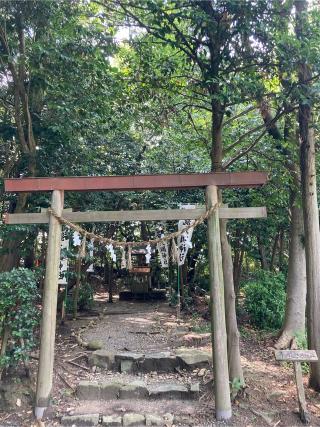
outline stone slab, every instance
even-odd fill
[[[102,419],[102,425],[108,427],[122,427],[122,417],[117,415],[113,415],[109,416],[103,416]]]
[[[139,366],[142,371],[146,372],[150,372],[154,371],[162,373],[170,372],[174,372],[176,367],[178,366],[178,362],[176,357],[169,352],[160,352],[158,353],[146,354],[144,359],[139,362]]]
[[[182,349],[176,351],[176,356],[179,362],[179,365],[183,368],[191,370],[198,368],[210,367],[209,366],[212,359],[210,354],[211,353],[196,349]]]
[[[123,416],[123,427],[131,427],[135,426],[140,427],[144,425],[145,425],[145,416],[141,414],[135,413],[128,413]]]
[[[131,360],[121,360],[120,363],[120,372],[123,373],[130,373],[134,371],[134,362]]]
[[[69,426],[81,426],[86,427],[97,426],[99,422],[99,414],[90,414],[86,415],[78,415],[66,416],[62,417],[61,422],[62,425]]]
[[[148,397],[149,393],[148,389],[146,385],[143,381],[139,381],[137,380],[120,388],[119,394],[119,398],[122,399],[137,399],[144,398]]]
[[[119,392],[123,384],[115,381],[116,382],[101,382],[100,385],[100,398],[103,400],[117,399],[119,396]]]
[[[152,399],[189,399],[193,397],[186,386],[179,384],[153,384],[149,386],[149,397]]]
[[[143,359],[144,355],[143,353],[127,352],[120,352],[115,354],[115,360],[117,363],[121,361],[122,360],[131,360],[135,362],[139,361],[139,360]]]
[[[100,398],[100,384],[98,383],[93,382],[89,381],[80,381],[78,385],[77,384],[76,393],[77,397],[81,400],[99,400]]]

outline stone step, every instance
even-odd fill
[[[155,383],[147,385],[143,380],[137,380],[129,383],[126,383],[118,381],[104,381],[98,382],[84,381],[80,381],[77,386],[76,393],[77,397],[81,400],[101,400],[124,399],[138,400],[139,399],[175,399],[184,400],[197,399],[199,394],[200,388],[199,383],[194,383],[190,385],[186,385],[177,383]]]
[[[118,414],[110,415],[91,414],[81,415],[75,415],[63,416],[61,420],[61,425],[68,426],[75,426],[92,427],[102,425],[102,426],[111,427],[156,426],[164,427],[169,425],[173,425],[175,416],[170,413],[167,413],[162,415],[146,413],[129,412],[122,415]]]
[[[91,367],[95,366],[105,370],[116,370],[125,373],[133,373],[142,372],[146,373],[155,371],[161,373],[175,372],[177,368],[191,370],[205,368],[209,368],[212,358],[210,352],[191,348],[179,348],[175,353],[167,352],[159,352],[146,354],[134,352],[124,352],[114,353],[104,350],[97,350],[91,353],[88,358],[88,362]]]

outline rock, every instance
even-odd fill
[[[115,381],[116,382],[102,382],[100,385],[100,393],[101,399],[105,400],[116,399],[119,397],[119,392],[123,384]]]
[[[133,413],[128,413],[123,416],[123,427],[136,426],[142,427],[141,426],[145,425],[145,416],[141,414]]]
[[[181,338],[181,341],[187,345],[192,346],[199,346],[204,345],[210,343],[211,339],[211,333],[188,333]]]
[[[204,368],[200,369],[200,371],[196,374],[200,377],[205,376],[206,372],[207,372],[206,368]]]
[[[122,399],[136,399],[143,398],[147,397],[149,393],[145,383],[142,381],[137,380],[120,388],[119,394],[119,398]]]
[[[77,426],[75,427],[82,426],[88,427],[91,426],[97,426],[99,422],[99,414],[94,414],[86,415],[88,414],[84,415],[78,415],[66,416],[62,417],[61,422],[62,425],[71,426]]]
[[[114,358],[114,354],[105,350],[101,349],[95,351],[88,356],[88,362],[91,367],[95,366],[106,369],[111,369],[115,359]]]
[[[163,417],[157,415],[147,414],[145,416],[146,422],[146,426],[164,426],[164,424],[165,422]]]
[[[131,373],[134,369],[134,362],[131,360],[121,360],[120,363],[120,372],[123,373]]]
[[[153,384],[149,386],[149,394],[150,398],[163,399],[186,399],[191,397],[191,395],[188,390],[186,386],[178,384]]]
[[[160,353],[147,354],[143,360],[139,362],[139,365],[144,372],[149,372],[153,371],[160,372],[174,372],[176,367],[179,366],[175,355],[174,357],[170,352],[158,352]]]
[[[0,411],[6,411],[12,409],[14,412],[19,403],[21,407],[28,407],[32,405],[33,399],[33,391],[30,382],[27,378],[22,377],[20,381],[15,382],[11,380],[10,382],[0,382]]]
[[[168,413],[164,414],[165,425],[168,427],[171,427],[173,425],[174,419],[174,415],[171,414],[171,413]]]
[[[196,368],[203,368],[208,367],[211,361],[211,353],[196,349],[181,349],[177,351],[177,358],[180,363],[181,367],[187,369],[192,370]]]
[[[102,419],[102,424],[103,426],[112,427],[118,427],[122,426],[122,417],[117,415],[113,415],[109,416],[103,416]]]
[[[186,415],[177,415],[179,416],[174,416],[174,423],[175,425],[179,425],[185,427],[193,427],[194,424],[192,420],[190,420],[190,416]]]
[[[77,397],[81,400],[99,400],[100,398],[100,384],[89,381],[80,381],[78,385],[77,384],[76,393]]]
[[[198,382],[196,383],[191,384],[190,388],[190,392],[193,394],[198,395],[200,392],[200,385]]]
[[[103,345],[102,341],[98,340],[92,340],[87,343],[86,348],[89,350],[98,350],[102,349]]]

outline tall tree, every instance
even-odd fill
[[[312,65],[304,55],[308,42],[308,33],[310,29],[308,22],[308,2],[305,0],[295,0],[296,18],[296,23],[295,30],[297,38],[300,42],[300,46],[302,55],[298,64],[298,76],[301,87],[298,118],[299,123],[300,151],[302,202],[304,218],[307,278],[307,324],[308,344],[310,349],[315,349],[318,355],[320,352],[320,258],[319,260],[320,248],[319,215],[317,197],[316,168],[316,153],[313,123]],[[311,364],[310,381],[310,386],[319,392],[320,388],[320,360],[318,362]]]

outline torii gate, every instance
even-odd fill
[[[164,210],[121,211],[115,212],[106,211],[94,212],[63,212],[64,191],[133,191],[156,190],[179,190],[195,188],[206,188],[206,204],[207,210],[218,203],[218,188],[255,187],[265,184],[267,180],[267,172],[219,172],[203,174],[141,175],[129,176],[27,178],[5,179],[5,192],[31,192],[52,191],[51,208],[55,213],[66,218],[72,222],[106,222],[110,221],[195,219],[205,211],[201,209],[178,210],[174,209]],[[232,415],[229,385],[226,325],[224,302],[224,289],[221,250],[219,218],[251,218],[266,217],[266,208],[221,208],[214,210],[208,219],[208,255],[209,261],[213,364],[214,374],[216,419],[221,420],[229,420]],[[60,252],[62,225],[55,216],[44,213],[32,214],[7,214],[4,221],[9,224],[49,223],[48,244],[46,258],[46,267],[43,300],[39,362],[35,408],[35,417],[41,419],[50,402],[53,378],[54,355]]]

